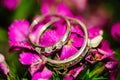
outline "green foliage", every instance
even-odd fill
[[[96,64],[92,66],[90,65],[86,65],[86,68],[80,73],[76,79],[77,80],[108,80],[108,72],[104,72],[105,70],[104,65],[103,67],[104,64],[99,62],[97,63]]]

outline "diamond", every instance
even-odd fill
[[[56,48],[59,49],[62,47],[62,42],[59,42],[56,44]]]
[[[52,47],[46,47],[45,50],[45,52],[50,53],[52,52]]]
[[[37,47],[35,49],[39,54],[41,52],[41,48]]]

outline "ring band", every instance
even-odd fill
[[[63,19],[63,21],[64,19],[67,25],[66,31],[62,38],[56,43],[51,46],[43,46],[39,45],[39,40],[44,32],[51,26],[49,25],[51,25],[56,21],[58,20],[56,19],[57,20],[53,20],[47,23],[41,28],[39,33],[38,34],[37,40],[35,45],[31,40],[29,41],[31,42],[33,46],[35,46],[35,50],[39,53],[45,53],[43,54],[47,53],[51,53],[62,48],[63,45],[67,42],[69,38],[71,26],[70,28],[70,22],[68,21],[69,20],[60,15],[54,15],[56,14],[53,15],[48,15],[36,18],[38,19],[36,20],[34,20],[31,26],[30,33],[36,24],[37,25],[41,20],[46,18],[47,16],[54,17],[59,17]]]
[[[56,68],[61,69],[63,69],[67,67],[70,67],[76,64],[82,59],[83,59],[84,55],[85,56],[89,49],[88,44],[88,33],[86,27],[82,22],[77,19],[69,17],[66,18],[69,20],[70,20],[74,21],[80,25],[83,30],[85,36],[83,37],[85,38],[84,42],[82,46],[76,54],[66,59],[62,60],[53,60],[49,58],[45,57],[47,56],[42,55],[42,58],[47,60],[48,63],[53,64],[54,64]]]

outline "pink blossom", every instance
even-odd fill
[[[113,51],[110,47],[109,43],[107,41],[103,40],[100,45],[97,49],[92,49],[89,51],[89,55],[85,58],[86,60],[87,61],[92,64],[93,64],[97,61],[101,61],[108,58],[111,59],[113,59],[114,55],[113,56]]]
[[[90,39],[92,39],[100,35],[101,35],[101,29],[98,27],[94,27],[96,26],[89,28],[88,29],[88,34]]]
[[[71,6],[72,4],[75,8],[76,9],[81,12],[82,12],[86,9],[88,0],[68,0],[66,1],[69,5],[69,2]]]
[[[65,33],[66,29],[66,25],[61,23],[63,23],[63,21],[57,21],[59,22],[54,22],[56,23],[52,25],[54,26],[50,29],[52,30],[49,30],[43,34],[43,35],[40,40],[40,44],[46,46],[52,45],[53,44],[60,40]]]
[[[87,17],[85,18],[87,27],[94,27],[95,26],[103,29],[105,27],[109,20],[111,15],[103,8],[105,7],[100,7],[102,6],[98,7],[98,9],[93,13],[92,11],[90,15],[90,13],[85,15],[87,15]]]
[[[16,47],[20,47],[29,48],[31,49],[31,47],[28,41],[28,31],[30,26],[28,21],[26,20],[16,20],[10,25],[8,34],[9,38],[9,42],[10,46]]]
[[[118,23],[114,23],[112,26],[111,30],[111,34],[114,40],[117,40],[115,41],[120,42],[120,30],[119,32],[120,26],[120,22],[116,22]]]
[[[3,74],[7,75],[9,72],[9,70],[5,62],[5,59],[3,55],[1,53],[0,56],[0,72],[1,70]]]
[[[20,0],[1,0],[2,5],[8,9],[10,10],[14,10],[20,3]]]
[[[46,14],[60,14],[66,16],[72,16],[72,12],[71,11],[67,6],[66,4],[62,2],[58,3],[52,2],[53,3],[49,2],[43,2],[42,6],[41,7],[41,11],[43,15]]]
[[[29,70],[30,73],[32,77],[32,80],[36,80],[40,79],[43,80],[47,80],[52,76],[52,72],[48,69],[45,67],[46,61],[41,59],[40,57],[41,56],[35,53],[27,52],[23,52],[20,54],[20,58],[19,59],[22,64],[26,65],[30,65]]]
[[[1,53],[0,55],[0,63],[5,61],[5,59],[3,55]]]
[[[108,61],[105,66],[107,69],[111,70],[115,70],[117,68],[118,62],[114,60],[110,60],[112,61]]]
[[[85,67],[84,64],[80,63],[76,68],[72,68],[68,73],[70,74],[75,78],[79,75],[82,70],[84,70]]]
[[[79,65],[78,63],[76,67],[72,67],[69,71],[64,77],[64,80],[70,80],[68,79],[73,80],[80,74],[81,70],[82,72],[85,68],[85,67],[83,63],[80,63]]]
[[[74,47],[70,45],[71,46],[68,45],[67,47],[67,45],[63,47],[60,57],[62,60],[65,59],[69,58],[70,57],[75,54],[78,50]],[[68,55],[68,53],[69,53],[69,54]]]
[[[47,70],[46,66],[42,71],[38,72],[33,75],[32,80],[49,80],[50,77],[51,79],[52,73],[48,68]]]
[[[116,78],[116,76],[118,72],[118,67],[117,69],[118,65],[118,62],[114,60],[110,60],[112,61],[108,61],[105,65],[105,66],[108,70],[110,75],[109,78],[111,80],[115,80]]]
[[[35,53],[27,52],[22,52],[20,55],[19,61],[23,64],[25,65],[29,65],[35,62],[41,61],[40,57],[38,57],[40,56]]]
[[[70,38],[67,44],[63,46],[62,51],[60,57],[60,59],[65,59],[72,56],[73,55],[77,53],[78,49],[76,48],[80,48],[83,44],[84,40],[83,36],[84,38],[84,35],[80,27],[79,29],[77,25],[77,28],[75,25],[73,26],[72,27]],[[69,54],[68,55],[68,53],[69,53]]]
[[[63,80],[74,80],[72,76],[68,74],[68,75],[65,76]]]

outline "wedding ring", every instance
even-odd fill
[[[31,33],[32,29],[36,26],[35,25],[39,24],[40,20],[41,22],[42,20],[47,18],[48,17],[54,17],[56,18],[54,18],[50,21],[47,23],[43,25],[38,34],[37,41],[36,39],[36,44],[34,44],[31,40],[31,38],[30,41],[35,48],[35,50],[39,53],[45,53],[43,54],[47,53],[51,53],[62,48],[63,45],[67,42],[69,38],[71,26],[70,28],[70,22],[68,21],[69,20],[64,17],[63,16],[54,14],[55,15],[50,14],[52,15],[47,15],[40,17],[39,17],[33,21],[32,26],[31,24],[29,35]],[[58,17],[65,21],[66,23],[66,27],[67,25],[66,31],[62,38],[57,42],[54,44],[50,46],[43,46],[39,44],[39,40],[43,34],[50,26],[51,25],[57,21],[58,21],[58,20],[57,16]],[[30,35],[29,36],[30,39]]]
[[[50,64],[56,65],[54,66],[60,70],[61,69],[67,68],[65,67],[70,67],[76,64],[82,60],[87,53],[89,49],[88,44],[88,33],[85,25],[79,20],[74,18],[68,17],[65,18],[69,20],[69,21],[73,21],[80,25],[83,30],[84,34],[84,40],[83,44],[77,53],[76,53],[72,56],[66,59],[62,60],[55,60],[45,57],[47,56],[42,55],[42,58],[46,60],[48,60],[46,61]]]

